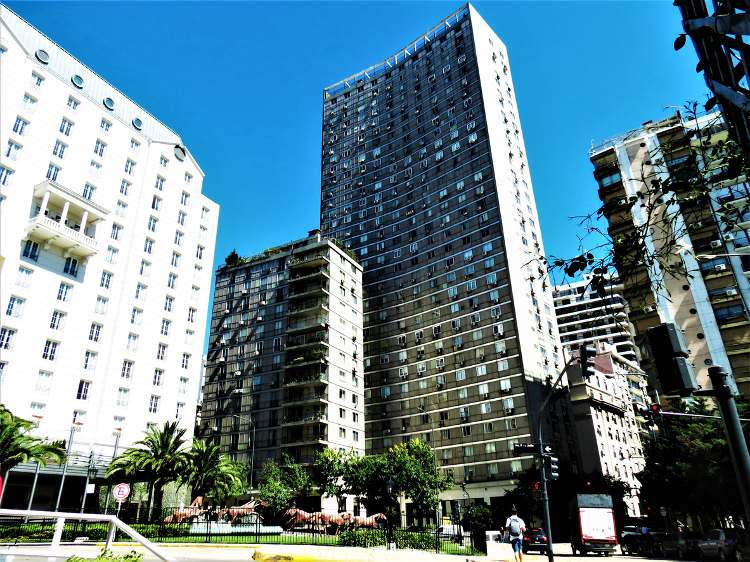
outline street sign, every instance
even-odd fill
[[[539,448],[537,444],[529,443],[515,443],[513,449],[514,455],[529,454],[535,454],[539,452]]]
[[[96,489],[96,488],[95,484],[90,484],[92,483],[88,484],[86,490],[86,494],[91,494],[95,493]]]
[[[113,497],[119,502],[123,502],[129,496],[130,492],[130,485],[126,483],[119,483],[113,487],[112,492]]]

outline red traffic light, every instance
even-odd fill
[[[537,492],[540,491],[540,483],[538,482],[534,482],[533,485],[533,491]]]
[[[652,404],[648,406],[651,413],[656,413],[656,414],[660,413],[661,409],[661,406],[658,404]]]

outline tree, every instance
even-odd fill
[[[274,523],[281,523],[285,512],[290,508],[295,500],[309,492],[311,481],[306,469],[292,460],[288,455],[284,453],[281,466],[274,460],[267,461],[263,466],[259,481],[258,494],[264,505],[265,516],[268,521]]]
[[[35,462],[42,466],[49,462],[63,462],[66,453],[59,443],[49,443],[30,434],[35,426],[32,422],[17,417],[2,405],[0,405],[0,491],[4,483],[2,481],[9,470],[21,463],[30,462]]]
[[[180,476],[180,483],[190,486],[193,499],[197,497],[206,497],[210,496],[217,499],[224,499],[233,494],[239,495],[246,492],[246,472],[243,465],[230,461],[226,456],[222,454],[219,445],[197,439],[192,442],[191,448],[186,454],[186,472]]]
[[[737,489],[736,477],[729,458],[727,442],[719,419],[682,416],[663,416],[659,423],[659,434],[644,443],[645,468],[637,477],[642,483],[641,498],[648,511],[653,515],[663,506],[680,515],[691,515],[718,523],[721,517],[731,514],[737,517],[742,516],[743,510]],[[687,402],[674,401],[670,402],[669,410],[701,415],[717,415],[706,399],[694,399]],[[750,416],[750,400],[738,399],[737,404],[742,418]],[[746,423],[744,429],[746,439],[750,439],[750,429]]]
[[[349,486],[346,479],[349,472],[351,463],[355,460],[356,454],[351,451],[346,452],[342,452],[330,448],[326,448],[316,454],[314,469],[314,479],[319,488],[320,493],[336,498],[337,502],[340,502],[341,498],[349,492]]]
[[[150,517],[155,507],[157,513],[161,513],[164,486],[170,482],[177,481],[186,472],[188,465],[187,451],[183,447],[185,443],[184,436],[186,430],[179,427],[176,422],[165,422],[161,428],[151,427],[143,439],[136,442],[134,447],[127,449],[112,462],[107,472],[107,478],[123,477],[135,481],[146,481],[149,485],[148,513]]]
[[[236,266],[242,260],[234,248],[230,253],[226,256],[225,261],[226,266],[231,267]]]
[[[394,445],[385,454],[360,457],[355,456],[350,459],[344,479],[349,492],[361,498],[369,513],[383,512],[389,514],[396,505],[398,496],[402,494],[412,500],[417,515],[431,515],[438,505],[440,492],[447,490],[453,485],[452,479],[440,470],[431,447],[421,440],[413,439],[407,442]],[[389,480],[393,484],[389,494]]]

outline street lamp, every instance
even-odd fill
[[[386,519],[387,523],[387,535],[388,549],[391,549],[393,541],[392,534],[392,524],[390,514],[391,516],[392,502],[392,498],[394,490],[395,483],[390,476],[386,484],[388,497],[387,515]]]

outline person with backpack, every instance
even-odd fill
[[[512,515],[506,519],[505,528],[509,535],[511,545],[514,551],[514,555],[518,562],[522,562],[522,556],[523,534],[526,529],[525,522],[517,514],[517,510],[514,506],[512,510]]]

